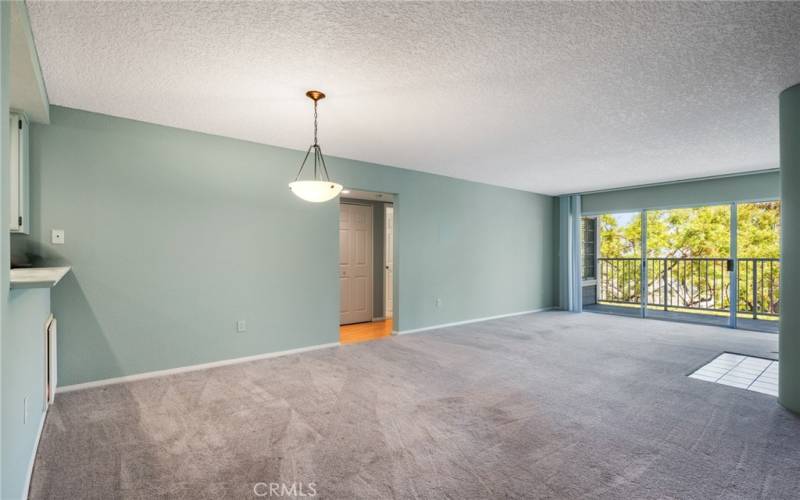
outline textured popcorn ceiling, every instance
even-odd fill
[[[778,93],[800,80],[800,3],[343,3],[134,3],[27,2],[50,99],[54,104],[303,150],[311,141],[311,109],[304,90],[317,87],[330,95],[321,105],[320,140],[325,153],[544,193],[555,194],[777,167],[778,155]]]

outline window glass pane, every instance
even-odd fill
[[[649,258],[722,258],[727,259],[730,255],[730,205],[719,205],[663,210],[648,210],[647,215],[647,253]]]
[[[737,205],[737,235],[738,279],[738,310],[740,317],[776,321],[780,313],[780,212],[781,206],[779,201],[754,203],[742,203]]]
[[[605,214],[599,217],[601,243],[600,248],[600,258],[628,258],[641,257],[641,217],[639,211],[629,213]]]
[[[713,314],[725,319],[730,303],[731,275],[729,271],[731,215],[730,205],[718,205],[647,211],[647,289],[649,306],[656,309],[689,311],[705,314]]]
[[[582,244],[581,247],[582,273],[582,279],[586,280],[595,278],[596,237],[596,219],[592,218],[582,218],[581,223]]]
[[[604,214],[597,217],[596,236],[599,240],[599,257],[597,261],[597,299],[599,303],[609,303],[628,306],[640,303],[641,287],[640,275],[641,271],[641,213],[637,212]]]

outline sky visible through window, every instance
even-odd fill
[[[614,218],[619,226],[623,226],[627,225],[635,219],[640,217],[640,213],[636,212],[627,213],[609,214],[609,215]]]

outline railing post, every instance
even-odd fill
[[[767,313],[771,315],[774,314],[774,280],[775,278],[774,273],[773,262],[774,261],[770,260],[769,273],[769,299]]]
[[[757,286],[758,270],[757,272],[758,264],[758,260],[753,258],[753,280],[752,284],[753,292],[753,319],[757,319],[758,313],[758,293]]]
[[[664,290],[663,295],[663,307],[664,311],[668,311],[668,283],[667,268],[668,270],[667,258],[663,258],[663,283],[662,285]]]

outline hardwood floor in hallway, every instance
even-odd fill
[[[392,319],[387,320],[344,325],[340,326],[340,343],[345,344],[356,343],[379,339],[390,336],[392,331]]]

